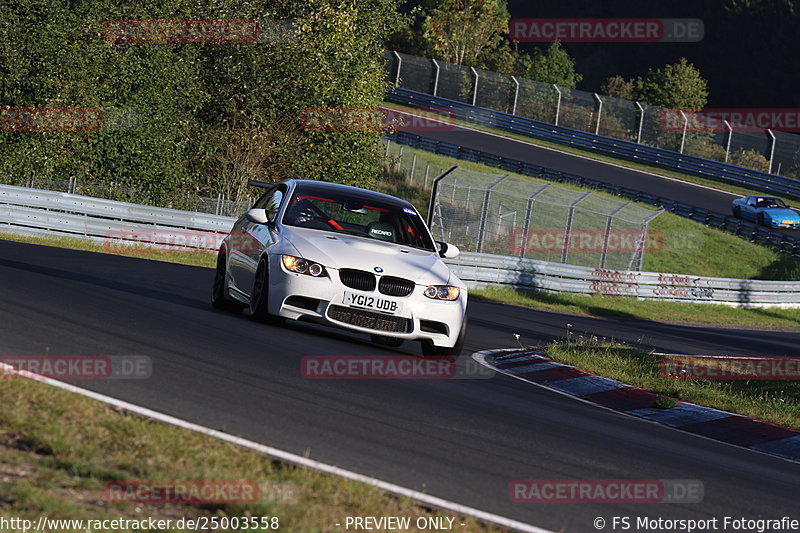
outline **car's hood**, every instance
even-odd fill
[[[790,209],[784,208],[767,208],[763,211],[770,216],[775,219],[786,220],[796,220],[800,219],[800,215],[796,212]]]
[[[338,269],[349,268],[375,272],[376,266],[383,270],[381,274],[409,279],[420,285],[449,283],[454,277],[436,253],[405,246],[383,242],[377,240],[318,230],[299,228],[285,228],[284,235],[304,258],[321,263],[326,267]]]

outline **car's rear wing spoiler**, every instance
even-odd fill
[[[248,181],[248,186],[258,187],[263,188],[271,188],[276,184],[272,183],[269,183],[257,180],[251,180],[253,179],[249,180]]]

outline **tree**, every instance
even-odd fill
[[[543,52],[539,47],[535,50],[533,56],[526,60],[521,60],[526,69],[520,74],[539,82],[554,84],[562,87],[575,88],[583,77],[575,71],[575,62],[563,48],[560,41],[555,41]]]
[[[634,98],[647,104],[676,109],[699,110],[706,106],[708,95],[707,81],[701,77],[700,72],[685,58],[681,58],[677,63],[669,65],[655,71],[651,69],[644,77],[636,80],[634,92]]]
[[[602,94],[617,98],[628,100],[633,100],[634,80],[627,80],[621,76],[616,76],[608,77],[605,82],[601,85],[600,90]]]
[[[497,50],[503,40],[503,35],[508,29],[509,14],[504,0],[444,0],[428,14],[424,15],[422,37],[431,53],[440,59],[457,64],[477,65],[485,50]]]

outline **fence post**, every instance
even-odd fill
[[[732,141],[733,129],[730,123],[726,120],[723,120],[728,130],[728,135],[726,147],[725,159],[725,163],[727,163],[729,158],[731,142]]]
[[[491,190],[509,175],[505,174],[500,176],[497,180],[488,185],[484,194],[483,202],[481,210],[481,215],[478,234],[478,238],[476,246],[476,252],[481,254],[488,215],[489,205]]]
[[[552,84],[557,93],[557,99],[555,116],[554,125],[558,125],[559,120],[560,108],[562,96],[561,90],[559,88],[556,84]]]
[[[432,62],[435,67],[435,75],[434,86],[432,95],[437,97],[438,85],[439,81],[440,67],[436,59],[431,59]]]
[[[415,153],[412,159],[412,166],[410,176],[410,184],[413,185],[413,182],[415,169],[417,158],[417,154]]]
[[[526,248],[528,241],[528,235],[530,228],[530,223],[532,211],[535,203],[535,197],[553,184],[551,183],[546,183],[545,185],[531,194],[528,198],[525,218],[523,224],[522,242],[520,254],[520,257],[524,257],[527,250]]]
[[[476,105],[478,88],[479,80],[479,75],[474,67],[470,67],[470,68],[472,72],[475,77],[475,82],[473,94],[472,105],[474,106]]]
[[[601,253],[600,268],[605,268],[607,256],[610,233],[612,227],[613,217],[620,211],[630,204],[629,202],[625,202],[608,214],[606,226],[605,231],[603,248]]]
[[[597,120],[595,132],[595,136],[599,134],[602,112],[603,104],[602,100],[598,94],[597,93],[593,93],[599,104],[598,106],[597,115]]]
[[[564,244],[562,255],[561,263],[566,263],[568,257],[571,238],[571,226],[573,221],[575,206],[592,193],[591,191],[587,191],[574,201],[569,207]]]
[[[391,140],[387,138],[386,149],[385,154],[385,158],[388,159],[390,148]]]
[[[426,189],[428,185],[428,181],[430,168],[430,163],[426,163],[425,178],[424,185],[424,189]]]
[[[645,117],[645,111],[642,105],[637,101],[635,103],[640,111],[640,117],[638,129],[637,140],[636,142],[640,144],[641,140],[643,125],[644,115]]]
[[[688,118],[683,110],[680,111],[680,112],[684,120],[684,123],[681,144],[679,153],[683,154],[687,130],[688,128]]]
[[[433,180],[430,200],[428,212],[428,217],[427,224],[429,228],[432,226],[433,220],[433,216],[436,199],[438,192],[439,182],[448,175],[457,169],[459,165],[453,165],[438,176]]]
[[[770,128],[766,130],[771,139],[771,144],[769,162],[769,166],[768,173],[772,174],[773,166],[774,155],[776,142],[776,137]]]
[[[397,60],[397,68],[395,80],[395,87],[399,87],[400,75],[402,62],[402,58],[401,57],[397,51],[393,51],[393,53]]]
[[[511,76],[511,79],[514,81],[515,85],[515,91],[512,108],[511,114],[514,115],[516,114],[516,110],[518,101],[519,90],[520,86],[519,82],[515,76]]]

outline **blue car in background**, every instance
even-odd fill
[[[760,225],[776,228],[790,228],[795,229],[800,227],[800,214],[790,208],[779,198],[767,196],[754,195],[736,199],[732,203],[732,210],[735,217],[756,222]]]

